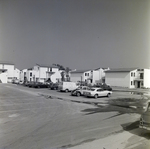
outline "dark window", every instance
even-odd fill
[[[133,82],[131,80],[131,86]]]
[[[103,89],[99,89],[96,91],[100,92],[104,90]]]
[[[133,76],[133,73],[131,73],[131,76]]]
[[[30,78],[32,75],[32,73],[30,73]]]
[[[144,77],[143,73],[140,73],[140,79],[143,79]]]
[[[50,68],[51,73],[52,72],[52,68]]]

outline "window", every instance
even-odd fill
[[[32,72],[30,72],[30,77],[32,77]]]
[[[134,76],[135,78],[135,74],[134,72]]]
[[[131,86],[133,84],[132,80],[131,82]]]
[[[132,71],[131,76],[133,76],[133,72]]]
[[[50,68],[50,72],[52,72],[52,68]]]
[[[96,91],[100,92],[104,90],[103,89],[99,89]]]

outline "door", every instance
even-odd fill
[[[137,84],[137,88],[140,88],[140,81],[138,81]]]

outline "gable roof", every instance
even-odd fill
[[[106,68],[100,67],[92,70],[100,70],[98,69],[108,70],[110,68]]]
[[[39,64],[35,64],[41,67],[54,68],[59,68],[57,66],[53,65],[47,65]]]
[[[139,68],[117,68],[116,69],[112,69],[105,71],[105,73],[109,73],[112,72],[110,73],[117,72],[130,72]]]
[[[26,70],[33,70],[33,68],[29,68]]]
[[[81,70],[71,71],[71,73],[83,73],[89,71],[91,71],[91,69],[87,69],[89,70]]]
[[[6,62],[1,62],[0,60],[0,64],[9,65],[16,65],[14,63]]]

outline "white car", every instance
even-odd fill
[[[76,95],[74,96],[79,96],[83,95],[83,92],[90,89],[90,87],[86,86],[81,86],[79,87],[74,90],[72,90],[71,95],[73,96]]]
[[[102,88],[91,88],[90,90],[86,91],[83,92],[84,96],[88,97],[92,97],[96,98],[104,96],[110,97],[112,93],[112,91],[103,90]]]

